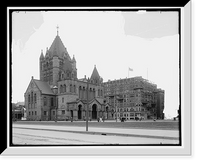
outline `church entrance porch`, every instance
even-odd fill
[[[97,106],[98,105],[94,104],[92,106],[92,119],[97,119]]]

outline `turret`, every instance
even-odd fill
[[[49,55],[48,46],[46,50],[45,58],[49,58]]]
[[[40,60],[43,60],[44,59],[43,50],[41,50]]]
[[[91,76],[90,79],[91,82],[95,84],[97,84],[101,83],[101,77],[100,77],[96,67],[96,65],[95,65]]]
[[[73,55],[72,61],[76,63],[75,56]]]
[[[40,80],[44,79],[43,78],[43,65],[44,59],[43,50],[41,50],[41,52],[40,59],[38,60],[40,60],[39,65],[40,69],[39,67],[40,73]]]
[[[76,70],[76,61],[74,56],[73,54],[72,63],[73,69]]]

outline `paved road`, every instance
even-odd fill
[[[150,130],[138,129],[132,130],[128,129],[104,128],[89,128],[89,132],[85,132],[85,128],[81,127],[73,127],[53,126],[31,125],[17,125],[13,124],[13,144],[17,144],[21,145],[25,144],[32,145],[89,145],[120,144],[175,144],[179,144],[178,135],[178,131],[172,131]]]
[[[120,128],[125,129],[123,128],[130,129],[151,129],[156,130],[154,129],[161,130],[179,130],[179,122],[177,121],[159,120],[155,121],[151,120],[135,121],[131,120],[124,122],[117,122],[114,120],[107,120],[104,122],[98,122],[93,120],[88,122],[90,128],[91,127],[112,128]],[[80,127],[84,127],[86,126],[86,122],[84,121],[72,121],[74,122],[66,121],[56,121],[58,122],[52,121],[16,121],[18,122],[14,122],[14,124],[21,124],[28,125],[26,124],[33,125],[42,125],[61,126],[71,126]]]

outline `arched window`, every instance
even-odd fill
[[[60,93],[64,92],[63,91],[63,87],[64,86],[60,85]]]
[[[70,92],[72,92],[72,84],[70,84]]]
[[[30,93],[28,96],[28,102],[30,105]]]
[[[100,96],[100,89],[98,89],[98,96]]]
[[[36,92],[34,95],[34,102],[36,103],[37,102],[36,97]]]
[[[79,88],[79,99],[81,99],[82,89],[80,85]]]
[[[51,106],[54,106],[54,100],[52,96],[51,99]]]
[[[43,102],[44,100],[44,106],[48,105],[47,104],[47,100],[45,96]]]
[[[36,101],[37,103],[36,96],[36,92],[34,95],[34,109],[36,106]]]
[[[33,92],[31,92],[31,105],[33,102]]]
[[[66,85],[64,84],[63,88],[63,92],[66,92]]]
[[[82,97],[81,95],[82,99],[85,99],[86,95],[85,97],[86,93],[85,95],[86,91],[84,86],[82,92]]]

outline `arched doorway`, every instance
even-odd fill
[[[95,104],[93,104],[92,109],[92,119],[97,119],[97,105]]]
[[[73,119],[73,110],[70,110],[71,116]]]
[[[82,105],[79,105],[78,108],[78,119],[82,119],[82,110],[81,112]]]

